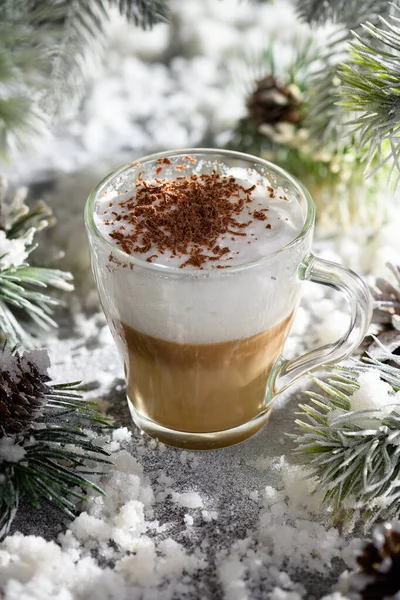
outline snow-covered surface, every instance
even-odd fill
[[[288,1],[261,4],[221,0],[171,0],[173,26],[161,26],[151,33],[131,30],[116,17],[110,27],[110,41],[104,69],[98,72],[78,119],[66,125],[55,138],[46,140],[28,157],[20,157],[8,167],[14,180],[37,183],[36,190],[54,209],[59,221],[47,241],[66,254],[60,265],[68,266],[77,277],[78,294],[71,298],[72,310],[60,315],[60,330],[41,337],[52,359],[51,376],[58,381],[82,379],[97,386],[90,396],[104,399],[121,427],[102,441],[112,453],[115,466],[99,480],[108,497],[93,496],[75,521],[60,523],[60,514],[48,506],[36,512],[23,504],[11,534],[0,545],[0,592],[6,600],[149,600],[157,599],[292,600],[342,600],[346,597],[332,589],[342,571],[353,566],[350,540],[328,525],[319,494],[309,497],[312,482],[303,479],[301,470],[292,464],[291,443],[285,434],[293,431],[297,402],[302,398],[301,390],[292,390],[276,400],[270,421],[258,435],[236,447],[202,454],[169,448],[143,437],[132,426],[124,398],[123,369],[104,318],[100,312],[89,267],[82,215],[84,201],[92,186],[117,165],[153,151],[223,141],[229,128],[244,111],[237,64],[267,45],[269,36],[275,33],[282,63],[288,57],[294,35],[307,36],[306,29],[298,24]],[[325,293],[322,287],[306,283],[303,300],[284,353],[293,357],[312,347],[335,340],[346,329],[348,317],[342,304]],[[390,223],[372,240],[362,231],[319,242],[316,246],[323,257],[342,262],[360,272],[386,276],[386,260],[400,261],[399,217],[395,215]],[[371,382],[367,380],[359,395],[360,402],[369,402],[366,392]],[[46,262],[50,255],[45,243],[36,253]]]

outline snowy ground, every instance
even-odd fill
[[[112,453],[115,466],[99,483],[108,494],[106,500],[94,495],[77,520],[60,527],[57,513],[47,507],[38,513],[24,507],[13,527],[14,532],[0,546],[0,591],[3,587],[5,600],[122,600],[168,598],[218,598],[230,600],[269,598],[276,600],[320,599],[329,592],[352,558],[348,540],[326,522],[319,495],[310,497],[312,482],[303,480],[303,472],[292,463],[291,444],[285,434],[293,431],[296,406],[300,394],[283,396],[276,401],[271,420],[263,430],[246,443],[223,450],[204,453],[177,450],[149,440],[131,430],[130,418],[127,414],[121,367],[110,334],[100,314],[89,319],[78,317],[74,334],[63,340],[52,338],[46,344],[53,359],[52,373],[56,380],[74,378],[82,374],[82,364],[86,382],[98,381],[98,388],[91,394],[105,399],[118,423],[128,427],[116,431],[103,442]],[[66,319],[63,330],[72,324]]]
[[[331,592],[339,574],[351,565],[349,540],[327,524],[319,496],[308,497],[309,486],[292,462],[290,443],[284,434],[293,430],[294,414],[301,391],[277,399],[270,422],[256,437],[237,447],[204,454],[174,450],[142,438],[137,431],[119,430],[103,441],[114,454],[115,468],[100,482],[109,494],[105,500],[94,496],[85,511],[72,523],[59,524],[59,515],[48,507],[37,513],[25,507],[16,521],[13,532],[0,546],[0,588],[5,600],[124,600],[170,598],[248,600],[319,600]],[[32,155],[16,158],[9,168],[12,179],[35,184],[33,190],[53,206],[59,221],[47,240],[66,254],[59,263],[71,269],[77,278],[78,293],[73,299],[73,314],[67,311],[61,318],[60,334],[42,337],[53,361],[53,375],[56,380],[98,381],[94,395],[107,399],[119,425],[131,427],[125,404],[121,366],[109,332],[98,306],[89,269],[82,214],[84,201],[92,186],[119,163],[159,149],[223,143],[231,126],[244,111],[242,66],[267,45],[269,35],[276,35],[281,61],[287,60],[294,37],[309,35],[307,30],[298,24],[288,1],[279,0],[270,5],[227,0],[172,0],[173,22],[148,33],[130,29],[116,17],[110,26],[108,50],[104,67],[96,73],[78,119],[66,124],[53,139],[44,139]],[[365,231],[318,242],[317,248],[324,257],[341,262],[363,273],[385,275],[386,260],[400,261],[399,220],[396,215],[375,239],[368,239]],[[348,321],[342,306],[313,284],[306,284],[305,296],[285,352],[290,356],[335,339]],[[47,261],[48,251],[43,247],[38,255]],[[339,592],[329,600],[342,599]]]

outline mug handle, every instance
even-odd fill
[[[267,397],[267,405],[273,397],[287,389],[293,383],[306,373],[324,365],[336,363],[346,358],[359,346],[366,334],[372,317],[372,298],[367,285],[359,276],[352,271],[332,262],[308,254],[299,266],[299,278],[304,281],[310,281],[322,284],[335,289],[343,293],[350,307],[351,312],[349,328],[345,334],[335,342],[327,344],[292,360],[287,360],[281,355],[273,367],[268,384]]]

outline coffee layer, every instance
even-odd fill
[[[172,343],[143,334],[123,323],[113,322],[114,333],[124,347],[125,362],[129,399],[141,414],[164,427],[187,432],[212,432],[230,429],[246,423],[258,415],[264,408],[266,386],[269,374],[282,349],[290,328],[292,315],[265,332],[244,339],[212,344],[184,344]]]

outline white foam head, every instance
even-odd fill
[[[265,178],[261,179],[254,171],[242,168],[233,168],[226,171],[226,177],[234,177],[236,183],[247,189],[256,186],[250,194],[250,202],[245,203],[240,214],[235,216],[238,223],[250,223],[241,231],[246,232],[246,236],[232,236],[226,233],[220,235],[215,243],[220,246],[229,246],[230,252],[222,256],[216,261],[205,261],[203,269],[212,269],[218,266],[226,266],[230,267],[247,264],[263,257],[287,245],[300,233],[304,223],[304,218],[298,203],[294,197],[289,194],[280,186],[271,193],[272,187],[270,182]],[[122,222],[124,226],[124,234],[129,235],[134,232],[134,226],[130,222],[118,220],[128,212],[123,202],[135,195],[136,183],[134,189],[124,194],[116,194],[115,191],[110,191],[99,198],[94,217],[96,225],[101,234],[114,245],[118,245],[111,235],[119,230]],[[153,258],[151,263],[172,267],[179,267],[189,258],[188,254],[172,255],[170,251]],[[144,253],[132,252],[132,256],[145,261],[156,253],[158,249],[154,246]],[[259,220],[252,217],[254,211],[264,211],[265,220]],[[194,267],[187,266],[188,270]],[[154,180],[152,184],[158,185]]]
[[[247,237],[238,236],[229,240],[230,254],[222,256],[219,261],[204,265],[202,270],[190,268],[176,269],[185,261],[185,256],[160,255],[151,265],[145,259],[154,253],[154,249],[126,261],[120,251],[110,252],[110,247],[99,245],[96,250],[97,260],[95,267],[99,289],[105,311],[110,313],[111,318],[119,320],[139,331],[158,338],[181,343],[211,343],[244,338],[269,329],[288,316],[296,308],[300,295],[300,284],[297,274],[298,267],[310,244],[310,236],[305,236],[298,244],[290,245],[299,235],[304,225],[305,217],[296,197],[288,188],[274,186],[274,198],[270,194],[271,181],[254,171],[238,167],[227,170],[244,188],[259,183],[251,194],[251,203],[246,204],[246,211],[267,209],[269,230],[264,220],[253,220],[246,230]],[[120,214],[120,201],[127,196],[109,189],[104,195],[99,196],[94,215],[96,226],[103,237],[117,247],[110,235],[115,225],[106,225],[105,221],[111,222],[112,213]],[[248,221],[248,212],[237,217],[244,222]],[[231,268],[215,269],[217,263]]]

